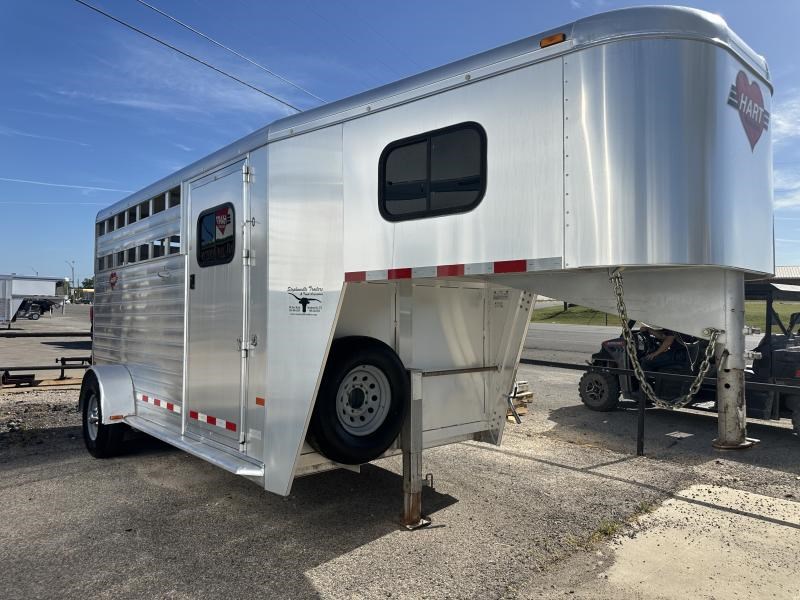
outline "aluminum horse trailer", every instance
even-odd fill
[[[283,118],[99,212],[96,222],[96,292],[93,365],[80,392],[87,446],[98,457],[114,452],[125,423],[285,496],[297,476],[343,466],[352,467],[395,452],[403,452],[407,509],[418,512],[421,450],[466,439],[501,443],[510,393],[536,293],[607,311],[617,306],[609,274],[623,268],[628,316],[705,338],[717,336],[729,409],[721,412],[721,444],[743,445],[743,280],[773,272],[772,163],[769,116],[772,89],[767,66],[718,16],[693,9],[647,7],[600,14],[319,108]]]

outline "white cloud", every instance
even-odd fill
[[[0,181],[14,183],[18,183],[54,187],[76,189],[86,192],[96,191],[109,192],[131,193],[131,190],[126,190],[113,188],[68,184],[56,183],[34,180],[29,180],[13,178],[0,177]]]
[[[0,135],[11,137],[24,137],[43,140],[74,144],[85,147],[89,147],[89,144],[76,140],[57,137],[22,131],[0,125]]]
[[[773,113],[771,117],[772,133],[772,138],[775,143],[780,143],[800,137],[800,91],[796,90],[791,90],[787,99],[773,106]]]
[[[774,200],[774,205],[775,209],[800,208],[800,168],[786,169],[788,168],[775,168],[773,172]]]

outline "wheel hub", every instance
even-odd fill
[[[380,369],[372,365],[360,365],[350,370],[343,378],[338,390],[336,412],[338,421],[347,432],[356,436],[363,436],[371,434],[379,428],[387,418],[391,401],[391,391],[387,377]]]
[[[88,399],[87,416],[87,431],[89,438],[93,441],[97,439],[100,420],[99,413],[99,405],[96,394],[92,394]]]

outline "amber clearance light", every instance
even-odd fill
[[[563,42],[566,38],[566,35],[563,33],[558,33],[545,37],[540,40],[540,48],[545,48],[549,46]]]

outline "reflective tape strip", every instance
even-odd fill
[[[235,423],[221,419],[195,411],[189,410],[189,418],[200,421],[212,426],[216,426],[233,432],[237,432],[237,426]]]
[[[409,268],[396,268],[381,270],[346,272],[344,278],[346,282],[377,281],[455,277],[478,275],[505,274],[522,273],[538,271],[558,270],[562,269],[562,257],[547,257],[535,259],[520,259],[478,263],[454,264],[431,266],[424,266]]]
[[[143,402],[154,406],[159,407],[177,414],[181,414],[181,406],[173,403],[146,395],[137,393],[137,399]]]

